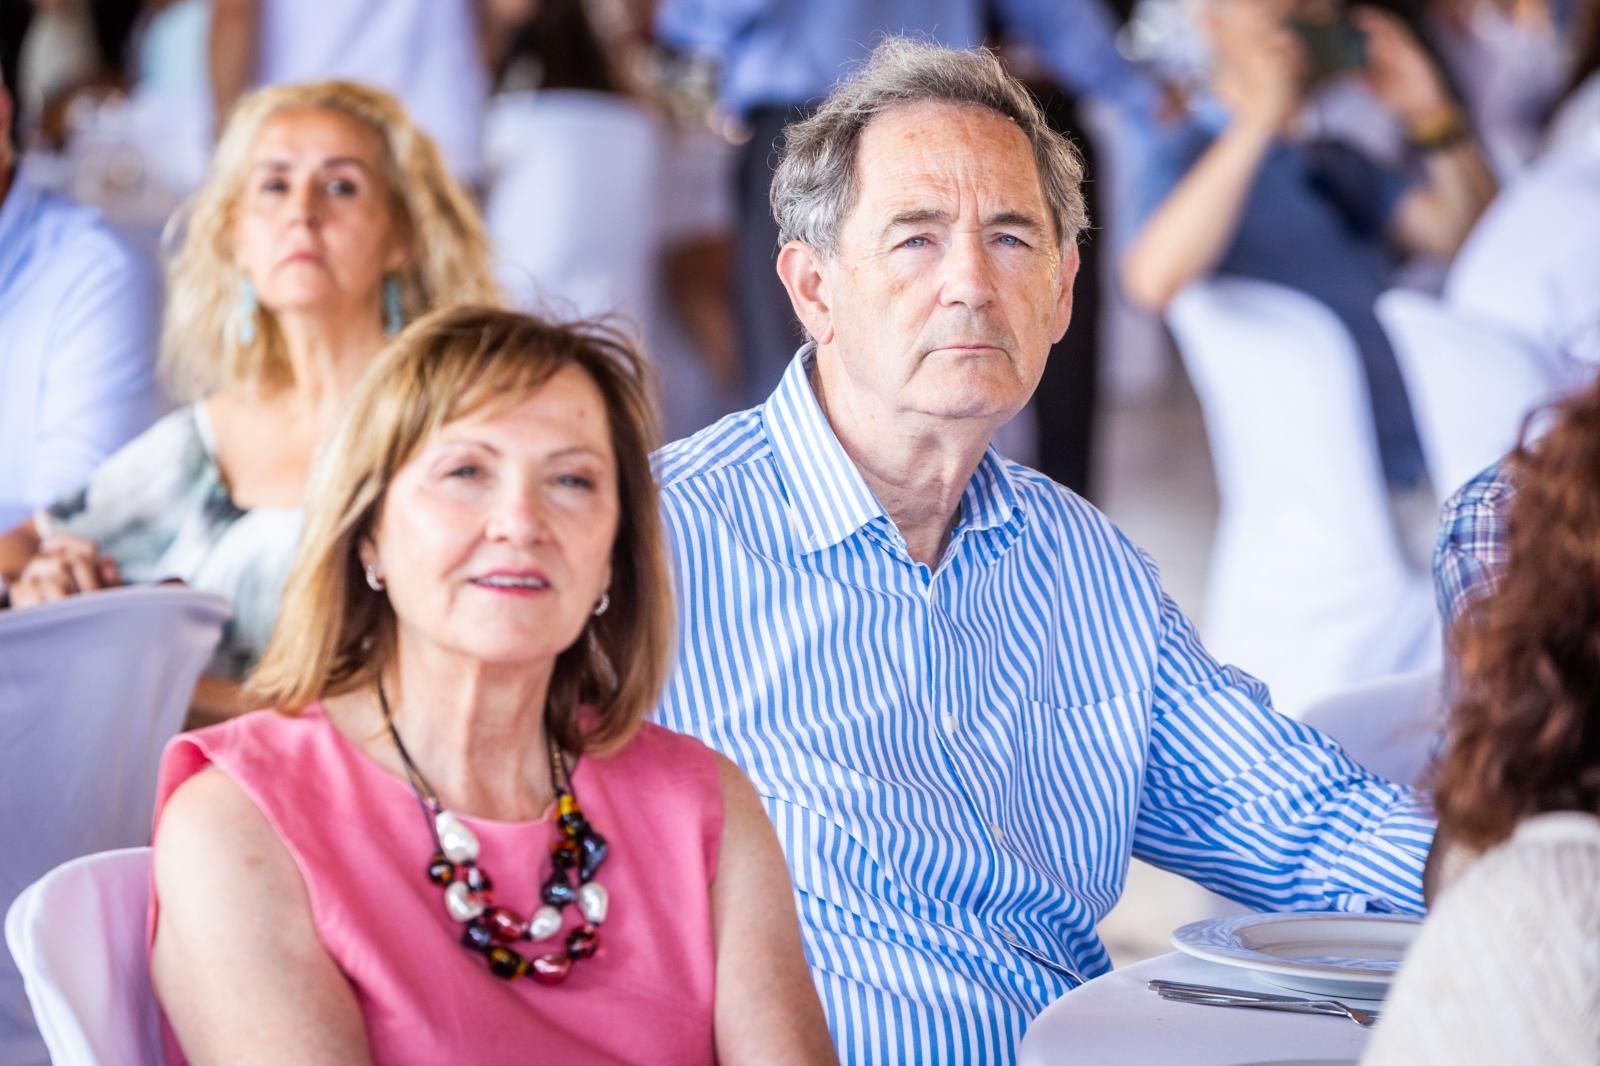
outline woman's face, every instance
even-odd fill
[[[362,563],[377,565],[398,621],[401,656],[426,648],[497,667],[550,661],[577,640],[610,581],[610,560],[620,509],[616,464],[602,393],[585,371],[569,365],[531,396],[509,407],[493,406],[444,425],[396,475],[388,490],[374,535],[361,549]]]
[[[392,212],[383,174],[384,146],[377,132],[344,112],[305,107],[277,112],[264,123],[250,151],[244,187],[232,219],[232,243],[235,261],[254,286],[260,303],[277,313],[368,314],[378,322],[383,274],[401,268],[407,260],[406,243]]]

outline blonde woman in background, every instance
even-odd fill
[[[408,320],[444,303],[496,300],[484,233],[472,202],[447,174],[437,149],[387,93],[352,83],[323,82],[264,89],[240,103],[221,139],[207,183],[175,222],[180,239],[170,269],[162,348],[164,371],[176,397],[190,401],[106,461],[84,487],[0,537],[0,571],[15,609],[115,584],[178,580],[229,596],[235,613],[209,674],[230,683],[243,676],[266,643],[301,522],[300,507],[313,457],[342,412],[345,398],[386,339]],[[201,685],[200,710],[230,711],[233,687]]]

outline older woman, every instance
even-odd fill
[[[87,485],[0,538],[0,576],[9,581],[12,607],[23,607],[123,581],[148,582],[174,578],[228,595],[235,612],[212,673],[238,679],[257,658],[270,630],[300,522],[299,509],[313,455],[339,416],[349,390],[384,342],[407,319],[442,303],[494,297],[485,236],[471,202],[448,178],[436,149],[388,94],[346,82],[326,82],[262,90],[238,106],[220,142],[209,181],[190,205],[171,270],[162,350],[168,376],[179,394],[194,399],[107,460]]]
[[[1566,404],[1556,425],[1536,444],[1519,449],[1508,462],[1516,493],[1509,511],[1507,565],[1488,597],[1472,602],[1452,633],[1460,678],[1436,792],[1440,836],[1476,854],[1470,865],[1445,888],[1404,963],[1363,1066],[1470,1066],[1509,1063],[1574,1064],[1600,1062],[1600,385]]]
[[[233,1063],[496,1062],[534,1058],[575,1062],[824,1062],[834,1057],[804,961],[786,868],[761,804],[740,771],[696,741],[640,722],[656,701],[671,660],[671,591],[649,458],[655,428],[640,362],[624,344],[594,330],[553,326],[510,312],[471,308],[441,312],[407,330],[364,381],[307,501],[308,524],[277,627],[251,688],[274,707],[174,740],[164,760],[155,839],[152,976],[167,1019],[169,1057]]]

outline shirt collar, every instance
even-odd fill
[[[779,384],[761,409],[768,441],[772,444],[787,492],[791,519],[806,553],[831,547],[885,512],[837,438],[819,404],[809,381],[809,370],[814,365],[815,345],[809,342],[797,352]]]
[[[888,516],[837,438],[816,397],[808,375],[815,362],[815,345],[809,342],[797,352],[778,386],[762,407],[762,419],[786,488],[791,520],[806,554],[832,547],[877,518]],[[1018,492],[1002,458],[992,446],[987,449],[962,497],[962,515],[954,532],[955,537],[1020,522],[1022,514]]]

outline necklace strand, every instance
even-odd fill
[[[592,878],[608,855],[609,844],[585,819],[573,788],[571,769],[547,727],[546,737],[557,816],[558,837],[551,849],[552,872],[540,889],[542,904],[528,920],[493,902],[493,881],[477,861],[480,845],[471,829],[444,806],[407,751],[396,726],[380,679],[373,685],[386,730],[398,754],[435,847],[426,871],[429,880],[443,889],[446,913],[463,926],[462,945],[486,957],[491,973],[506,979],[528,976],[548,985],[564,982],[575,962],[593,957],[600,948],[599,928],[609,910],[609,896],[604,886]],[[567,934],[560,949],[530,958],[508,946],[518,940],[547,941],[562,932],[564,907],[574,902],[583,920]]]

